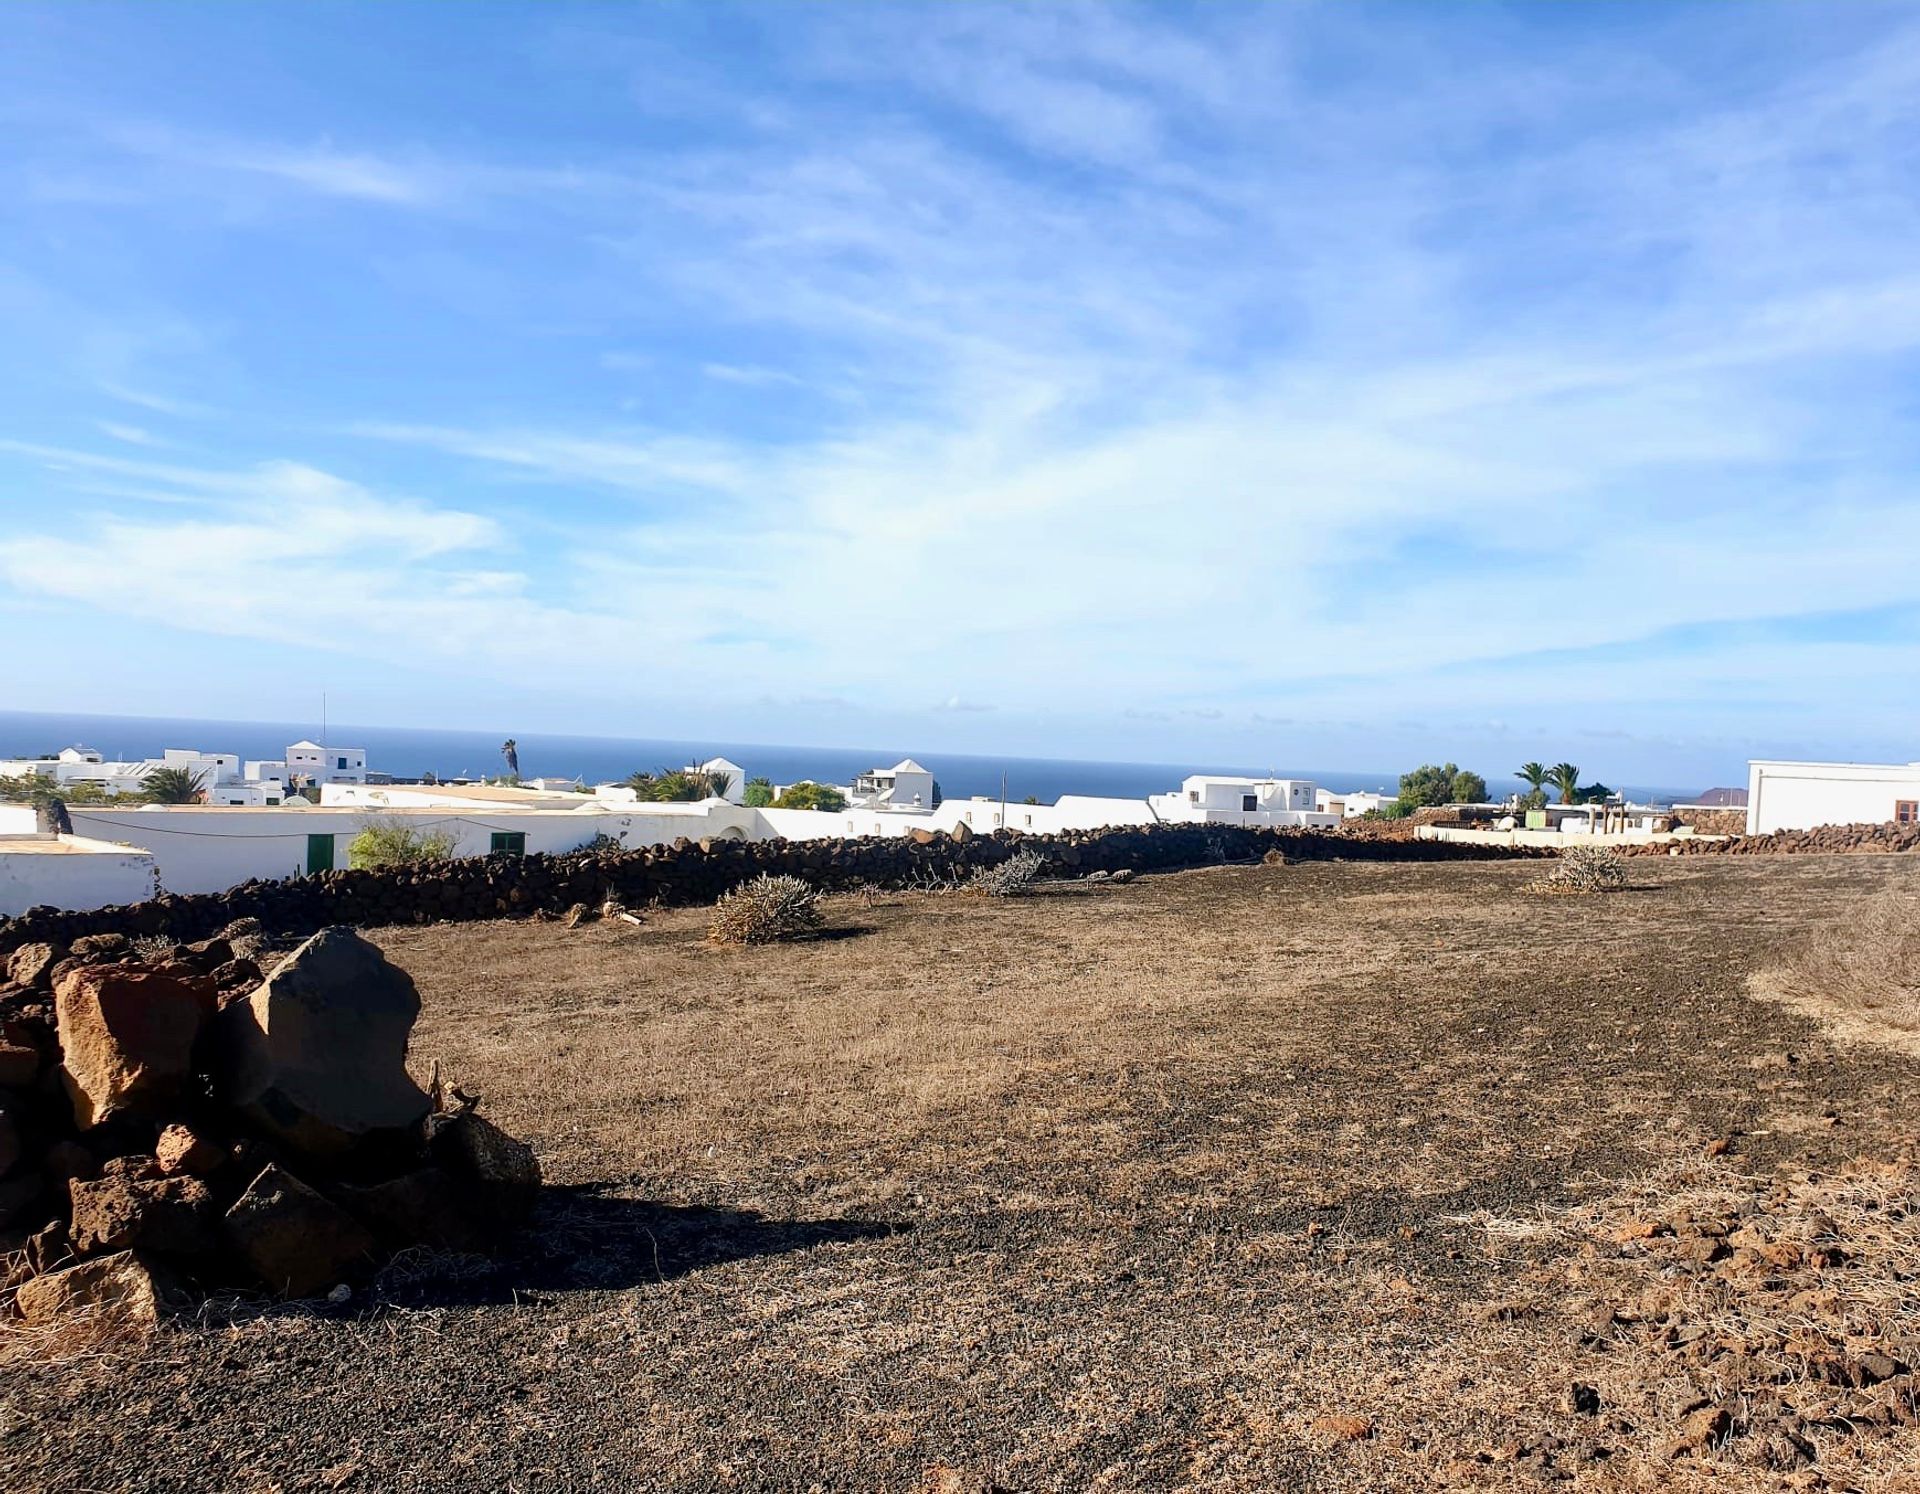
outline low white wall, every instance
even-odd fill
[[[729,833],[744,839],[752,834],[751,811],[725,806],[657,805],[640,810],[408,809],[378,811],[362,807],[310,807],[303,809],[252,809],[188,806],[126,810],[95,808],[72,811],[75,831],[104,840],[129,844],[150,852],[165,890],[176,893],[219,892],[250,878],[283,878],[306,873],[309,835],[333,835],[335,867],[347,867],[350,840],[371,820],[394,819],[421,831],[451,834],[458,856],[487,855],[495,832],[524,834],[527,853],[563,853],[577,849],[601,833],[634,847]]]
[[[14,916],[42,904],[68,910],[84,910],[143,901],[154,893],[155,860],[146,852],[100,843],[85,837],[65,836],[0,842],[0,916]],[[55,842],[63,848],[57,851],[46,848]]]
[[[1920,764],[1890,765],[1839,763],[1757,761],[1750,763],[1747,829],[1749,835],[1812,828],[1828,824],[1882,823],[1895,820],[1899,801],[1920,802]]]

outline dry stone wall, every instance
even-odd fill
[[[208,937],[240,918],[254,918],[275,934],[303,934],[334,925],[373,926],[561,913],[576,904],[701,905],[762,872],[792,873],[829,892],[869,884],[898,888],[965,875],[1029,848],[1045,858],[1044,876],[1071,876],[1097,871],[1149,871],[1257,859],[1275,849],[1291,860],[1347,859],[1409,861],[1509,859],[1533,853],[1505,848],[1398,839],[1374,840],[1328,831],[1197,825],[1165,825],[1035,836],[1006,832],[985,836],[918,831],[903,837],[802,841],[681,840],[641,850],[453,859],[410,867],[333,871],[300,878],[246,882],[220,894],[166,895],[137,904],[79,912],[39,908],[0,923],[0,955],[39,941],[60,946],[90,934],[161,935],[184,941]]]
[[[1676,810],[1673,817],[1676,824],[1688,826],[1701,835],[1730,836],[1745,835],[1747,814],[1744,808]]]
[[[1624,853],[1646,855],[1759,855],[1804,854],[1900,854],[1920,851],[1920,825],[1890,823],[1835,825],[1718,840],[1683,839],[1665,843],[1620,848]]]

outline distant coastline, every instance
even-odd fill
[[[999,796],[1004,772],[1008,798],[1052,802],[1064,793],[1137,798],[1174,789],[1187,774],[1203,772],[1301,777],[1336,791],[1394,789],[1400,769],[1351,770],[1210,762],[1146,763],[946,753],[920,743],[853,749],[759,744],[717,739],[623,738],[539,733],[513,729],[522,776],[580,776],[590,783],[622,778],[637,770],[681,765],[721,755],[741,764],[749,773],[785,783],[804,778],[846,784],[859,772],[912,755],[929,766],[947,797]],[[0,758],[32,756],[84,741],[114,759],[157,757],[168,746],[237,753],[244,758],[277,759],[289,743],[318,733],[318,724],[0,711]],[[507,734],[334,723],[326,731],[332,744],[367,748],[369,768],[401,777],[494,775],[505,771],[498,746]],[[1518,786],[1504,775],[1482,769],[1496,794]],[[1668,798],[1694,791],[1630,787],[1635,794]]]

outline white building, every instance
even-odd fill
[[[1835,824],[1868,823],[1920,823],[1920,762],[1894,765],[1771,761],[1750,761],[1746,814],[1746,833],[1758,834]]]
[[[935,785],[932,773],[909,757],[890,768],[875,768],[858,776],[851,788],[849,796],[854,802],[872,808],[931,811],[935,805]]]
[[[1315,807],[1319,812],[1333,815],[1337,818],[1354,818],[1382,808],[1397,801],[1397,794],[1373,791],[1350,791],[1339,793],[1318,787],[1315,792]]]
[[[367,776],[367,756],[364,748],[325,746],[306,739],[290,745],[286,750],[285,767],[291,777],[307,784],[346,783],[365,783]]]
[[[1337,823],[1337,816],[1317,809],[1316,786],[1308,780],[1208,775],[1192,775],[1185,779],[1177,792],[1149,797],[1148,803],[1157,818],[1170,822],[1199,822],[1255,826],[1330,826]]]
[[[41,904],[69,910],[83,910],[138,902],[153,896],[156,885],[155,860],[149,852],[80,836],[39,833],[34,830],[31,809],[23,828],[10,816],[0,822],[0,917],[13,917]]]

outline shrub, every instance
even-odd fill
[[[743,801],[746,807],[770,807],[774,801],[773,787],[769,779],[763,776],[757,776],[747,780],[743,790]]]
[[[1558,865],[1546,877],[1531,885],[1537,891],[1567,894],[1582,894],[1618,891],[1629,885],[1626,861],[1615,851],[1607,847],[1587,846],[1572,846],[1561,851]]]
[[[1032,850],[1022,850],[997,865],[977,869],[969,880],[968,890],[992,897],[1010,897],[1023,895],[1033,887],[1044,865],[1044,859]]]
[[[847,802],[845,795],[837,788],[805,780],[792,785],[773,803],[772,807],[791,809],[806,809],[833,812],[845,809]]]
[[[798,877],[765,873],[723,894],[716,902],[708,937],[718,944],[759,944],[791,938],[818,928],[822,922],[817,889]]]
[[[400,820],[378,819],[367,822],[349,845],[348,861],[350,869],[361,870],[394,865],[407,865],[451,858],[457,843],[452,835],[443,831],[425,832]]]

